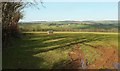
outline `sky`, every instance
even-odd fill
[[[109,0],[112,2],[43,2],[45,3],[42,5],[46,6],[44,8],[40,3],[36,6],[40,9],[38,9],[35,7],[30,7],[26,8],[23,10],[24,18],[20,20],[20,22],[24,22],[37,21],[62,21],[67,20],[82,21],[95,20],[93,21],[102,20],[117,20],[118,18],[118,2],[113,2],[111,1],[113,0]],[[74,0],[76,1],[78,0]]]
[[[38,3],[39,1],[43,1],[43,2],[119,2],[119,0],[36,0]],[[24,0],[25,1],[33,2],[33,0]],[[16,0],[17,1],[17,0]],[[19,0],[18,1],[19,1]]]

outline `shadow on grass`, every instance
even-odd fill
[[[60,36],[60,35],[51,36],[45,35],[46,36],[33,35],[35,36],[31,35],[29,35],[24,38],[19,40],[16,40],[18,39],[12,41],[12,44],[9,46],[12,48],[3,49],[3,69],[37,69],[41,68],[42,63],[43,65],[44,59],[41,57],[35,57],[34,55],[39,53],[51,51],[56,49],[63,48],[67,46],[69,46],[80,43],[80,44],[94,41],[99,41],[105,38],[106,37],[98,37],[98,36],[87,38],[85,37],[77,38],[77,36],[75,40],[80,40],[78,41],[72,41],[74,40],[69,41],[67,40],[63,42],[58,42],[60,43],[55,42],[57,46],[59,44],[64,44],[59,46],[58,46],[50,48],[45,48],[49,46],[56,45],[54,43],[44,44],[43,43],[44,41],[53,39],[62,38],[68,38],[66,37],[70,35],[64,35]],[[64,64],[64,61],[62,61],[57,63],[52,67],[54,68],[58,67],[62,64]],[[40,50],[34,51],[35,48],[43,48],[43,47],[46,49],[42,49]],[[65,44],[62,43],[66,43],[67,41],[70,43]],[[71,37],[75,37],[73,34]]]
[[[39,53],[46,52],[57,49],[62,48],[68,46],[74,45],[79,43],[82,44],[90,42],[99,41],[100,41],[106,38],[105,36],[99,37],[95,37],[97,36],[90,38],[84,38],[86,37],[81,38],[77,38],[77,41],[72,41],[65,39],[67,40],[63,41],[59,42],[60,41],[56,42],[54,42],[50,43],[52,42],[45,44],[41,42],[43,42],[47,40],[59,38],[63,38],[63,36],[59,36],[53,37],[54,36],[49,36],[41,40],[38,40],[34,41],[26,39],[28,40],[24,42],[27,42],[27,44],[26,46],[25,45],[20,47],[24,47],[26,48],[23,48],[28,50],[26,51],[34,51],[34,48],[38,48],[37,52],[36,50],[35,53],[35,54]],[[56,47],[51,47],[52,45],[53,46],[54,46]],[[28,44],[29,42],[32,44]],[[58,46],[57,46],[54,45],[60,45]]]
[[[44,63],[44,59],[42,58],[33,56],[35,53],[31,51],[24,51],[28,49],[22,49],[24,48],[15,47],[17,48],[13,48],[3,49],[3,59],[2,57],[3,63],[2,62],[3,67],[2,65],[3,69],[36,69],[40,68],[40,67],[42,63],[43,61]]]
[[[60,45],[62,46],[57,46],[52,48],[44,49],[37,51],[36,54],[39,53],[46,52],[57,49],[62,48],[68,46],[74,45],[79,43],[82,44],[95,41],[102,41],[100,40],[104,38],[100,38],[96,37],[97,38],[89,39],[84,39],[86,38],[81,39],[82,41],[71,42],[66,44]]]
[[[53,65],[52,69],[65,69],[66,63],[69,61],[67,60],[62,60],[58,62]]]
[[[44,37],[42,36],[40,37],[41,36],[37,36],[33,35],[35,36],[31,35],[33,36],[28,35],[21,39],[17,39],[13,40],[9,43],[11,43],[9,46],[9,48],[4,48],[3,51],[3,59],[2,57],[3,61],[3,69],[40,69],[43,64],[44,61],[45,63],[45,60],[41,57],[37,57],[33,56],[36,54],[36,51],[34,51],[34,48],[38,47],[36,46],[37,44],[39,48],[39,46],[42,47],[49,46],[42,43],[42,42],[50,39],[63,38],[63,36],[55,36],[57,37],[49,36]],[[39,40],[28,40],[32,38],[31,37],[38,38],[38,37],[40,38]],[[43,39],[41,40],[41,37]],[[26,47],[23,47],[24,46]]]

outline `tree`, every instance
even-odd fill
[[[18,38],[19,37],[19,33],[18,22],[23,16],[22,12],[20,11],[24,10],[22,9],[28,6],[34,5],[34,7],[36,2],[34,3],[28,2],[24,3],[26,2],[3,2],[1,3],[2,5],[2,34],[3,48],[5,44],[6,46],[8,42],[9,39],[10,41],[10,38]]]

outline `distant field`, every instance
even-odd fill
[[[58,34],[63,33],[72,33],[70,34],[75,33],[86,33],[91,34],[89,33],[94,34],[114,34],[118,35],[118,33],[116,32],[53,32],[56,33],[60,33]],[[25,33],[43,33],[47,34],[47,32],[22,32]]]
[[[19,23],[19,27],[21,31],[34,31],[32,32],[39,31],[46,31],[50,30],[59,31],[74,32],[78,32],[80,31],[87,32],[85,31],[90,32],[117,32],[118,28],[118,22],[116,21],[112,21],[108,20],[110,21],[58,21],[54,22],[56,21],[48,22],[49,21],[40,22],[42,21],[38,22],[29,22]]]
[[[112,33],[94,32],[58,32],[53,33],[55,34],[49,35],[45,32],[24,32],[24,34],[25,36],[20,39],[13,40],[9,46],[10,46],[9,48],[5,49],[3,49],[3,68],[15,68],[26,69],[24,68],[31,69],[37,69],[41,68],[46,69],[57,68],[61,68],[65,66],[65,65],[69,60],[68,54],[75,46],[77,43],[81,48],[81,49],[84,53],[85,54],[85,58],[88,59],[89,63],[94,63],[95,59],[99,58],[101,54],[97,52],[99,51],[95,49],[94,46],[97,47],[99,46],[101,48],[112,48],[116,50],[118,49],[118,34],[116,33]],[[104,68],[102,66],[98,68]]]

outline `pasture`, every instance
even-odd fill
[[[99,65],[101,66],[93,65],[95,62],[95,61],[101,58],[101,54],[99,51],[103,50],[100,48],[106,49],[107,47],[108,49],[110,48],[116,51],[114,52],[117,53],[118,47],[118,34],[116,33],[92,32],[88,33],[90,32],[56,32],[53,34],[49,35],[45,32],[26,32],[22,34],[25,35],[20,39],[14,39],[14,40],[10,42],[9,46],[10,47],[6,49],[5,47],[3,50],[3,70],[4,68],[7,69],[57,69],[66,67],[67,63],[69,63],[70,58],[69,58],[68,54],[75,46],[77,44],[79,45],[84,54],[84,56],[87,60],[88,59],[89,64],[91,64],[90,68],[97,68],[95,69],[104,68],[108,68],[107,66]],[[113,68],[111,65],[109,68]],[[102,52],[103,54],[104,56],[104,52]],[[99,48],[101,49],[96,49]],[[113,59],[112,61],[114,61]]]

